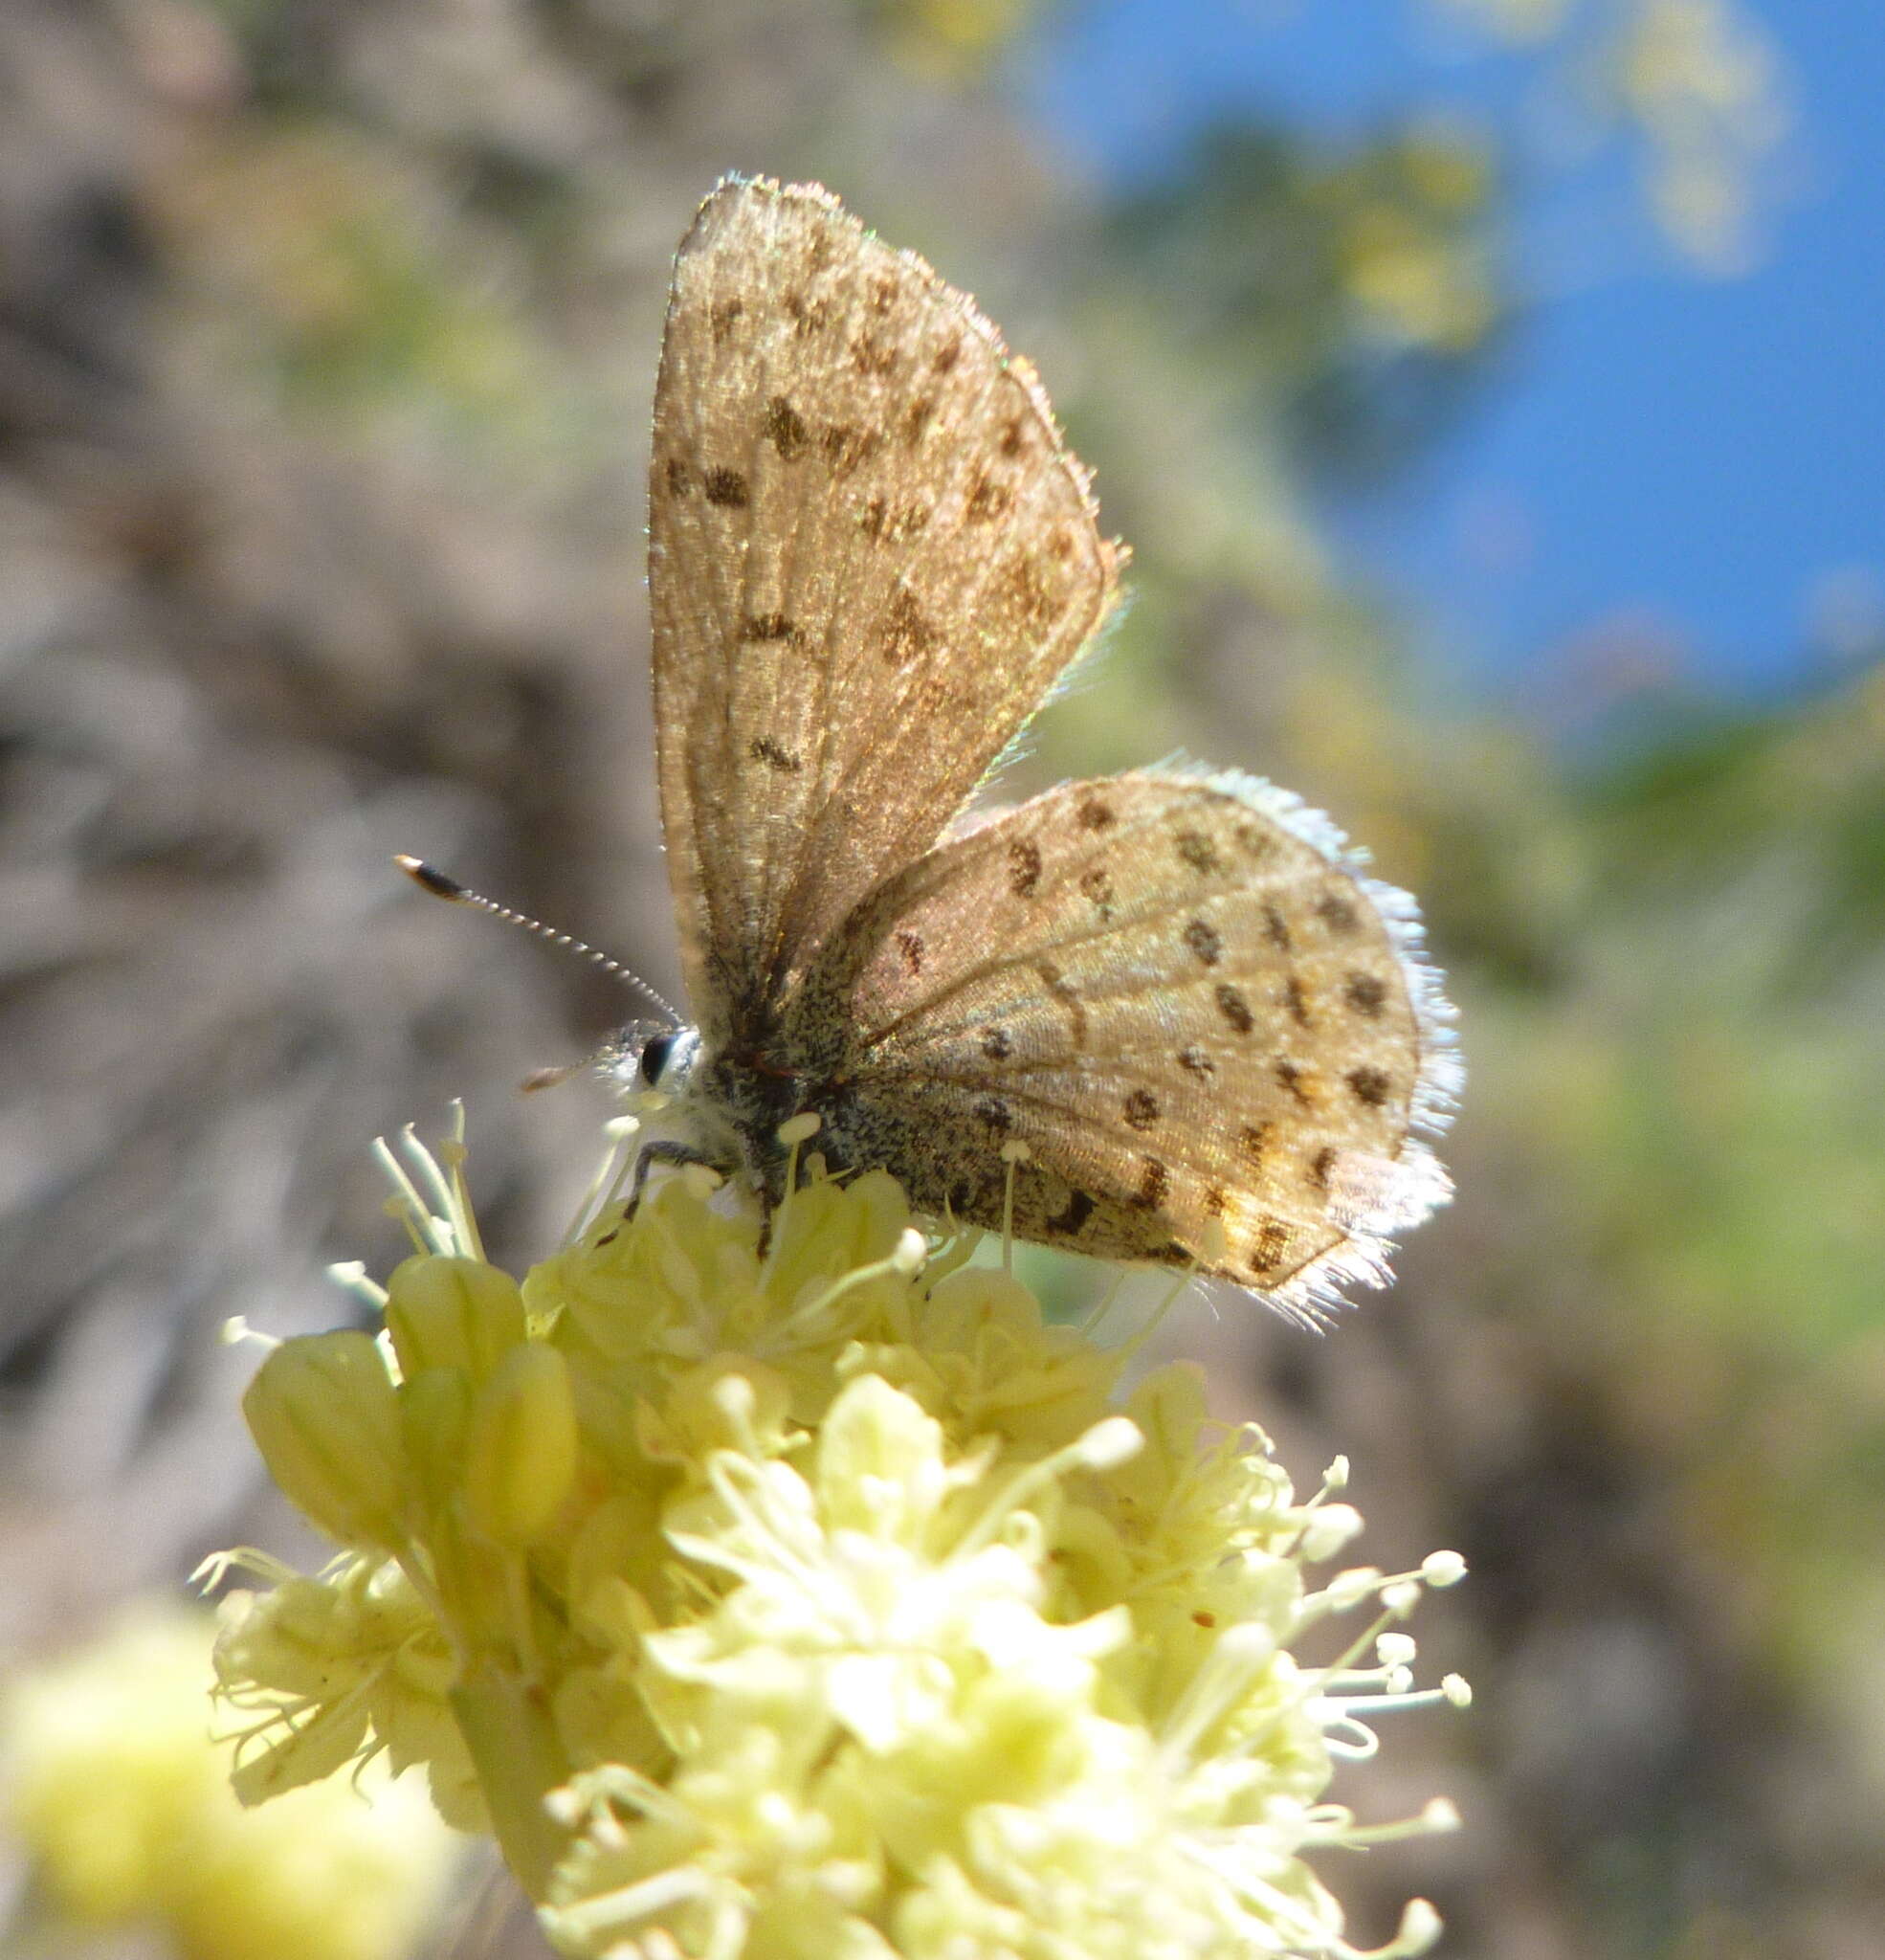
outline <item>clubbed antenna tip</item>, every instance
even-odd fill
[[[393,862],[425,891],[440,899],[471,906],[592,962],[608,973],[642,992],[677,1031],[684,1023],[670,1003],[623,963],[578,939],[498,902],[458,882],[428,861],[409,854],[396,854]]]

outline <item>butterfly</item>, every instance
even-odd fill
[[[693,1029],[643,1032],[623,1058],[638,1085],[671,1095],[708,1159],[748,1174],[776,1204],[788,1169],[780,1125],[809,1111],[829,1168],[888,1169],[923,1213],[1013,1232],[1024,1239],[1115,1259],[1195,1265],[1312,1317],[1349,1281],[1384,1280],[1386,1239],[1445,1200],[1451,1188],[1422,1137],[1443,1124],[1459,1079],[1444,1003],[1410,899],[1369,879],[1332,825],[1289,794],[1245,774],[1168,768],[1063,785],[984,821],[962,820],[965,803],[1114,608],[1126,551],[1099,532],[1088,474],[1066,449],[1040,382],[966,296],[868,231],[821,187],[728,177],[706,200],[677,251],[654,409],[649,565],[658,790]]]

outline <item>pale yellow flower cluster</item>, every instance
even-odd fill
[[[1340,1911],[1304,1855],[1451,1822],[1448,1809],[1372,1829],[1322,1799],[1335,1755],[1371,1753],[1373,1713],[1466,1691],[1411,1692],[1412,1641],[1387,1626],[1463,1569],[1451,1553],[1401,1576],[1357,1568],[1310,1580],[1361,1528],[1336,1471],[1300,1502],[1257,1432],[1209,1422],[1195,1370],[1166,1368],[1119,1400],[1124,1355],[1045,1320],[1032,1295],[961,1241],[933,1248],[887,1176],[807,1180],[769,1221],[697,1169],[660,1183],[632,1214],[603,1193],[566,1248],[517,1284],[483,1261],[457,1177],[416,1151],[408,1205],[427,1250],[391,1276],[383,1339],[344,1332],[283,1343],[263,1362],[245,1406],[281,1488],[348,1552],[323,1579],[288,1578],[254,1600],[220,1649],[224,1693],[252,1719],[240,1787],[252,1797],[327,1774],[360,1754],[424,1766],[445,1815],[494,1833],[562,1951],[661,1960],[1207,1960],[1253,1955],[1350,1955]],[[1354,1612],[1365,1618],[1333,1665],[1309,1666],[1291,1648],[1318,1621]],[[1417,1901],[1384,1955],[1423,1951],[1438,1921]]]
[[[231,1748],[211,1736],[211,1617],[205,1613],[156,1604],[139,1607],[93,1642],[42,1668],[20,1671],[0,1702],[8,1822],[29,1860],[34,1882],[31,1939],[51,1945],[78,1928],[157,1931],[178,1960],[395,1960],[410,1950],[436,1908],[461,1849],[414,1783],[397,1783],[379,1771],[314,1785],[263,1811],[242,1809],[230,1787]]]

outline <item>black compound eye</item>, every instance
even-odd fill
[[[646,1081],[652,1086],[656,1085],[669,1058],[675,1040],[674,1034],[658,1033],[650,1036],[642,1048],[639,1059],[640,1070]]]

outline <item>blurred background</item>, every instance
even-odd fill
[[[1261,1418],[1304,1483],[1342,1449],[1382,1565],[1456,1546],[1475,1578],[1422,1612],[1424,1663],[1475,1681],[1470,1716],[1407,1718],[1352,1794],[1378,1815],[1451,1792],[1469,1828],[1328,1874],[1368,1941],[1409,1889],[1436,1899],[1454,1960],[1876,1960],[1885,1937],[1885,367],[1876,356],[1885,191],[1885,15],[1860,0],[5,0],[0,31],[0,1660],[41,1665],[232,1542],[311,1554],[261,1490],[236,1406],[252,1359],[214,1339],[231,1313],[284,1334],[342,1319],[323,1263],[397,1258],[366,1140],[469,1102],[475,1187],[496,1258],[541,1255],[580,1194],[604,1101],[587,1085],[521,1100],[524,1073],[584,1055],[624,1005],[582,968],[420,898],[386,862],[410,849],[676,984],[650,768],[642,533],[646,429],[669,255],[722,169],[816,177],[970,290],[1037,365],[1135,559],[1134,605],[1111,650],[1045,719],[1014,790],[1185,750],[1274,776],[1332,812],[1424,905],[1462,1018],[1470,1091],[1449,1150],[1459,1200],[1408,1244],[1399,1285],[1320,1340],[1194,1301],[1172,1340],[1210,1360],[1224,1413]],[[6,1867],[16,1951],[165,1952],[156,1936],[49,1931],[19,1856]]]

